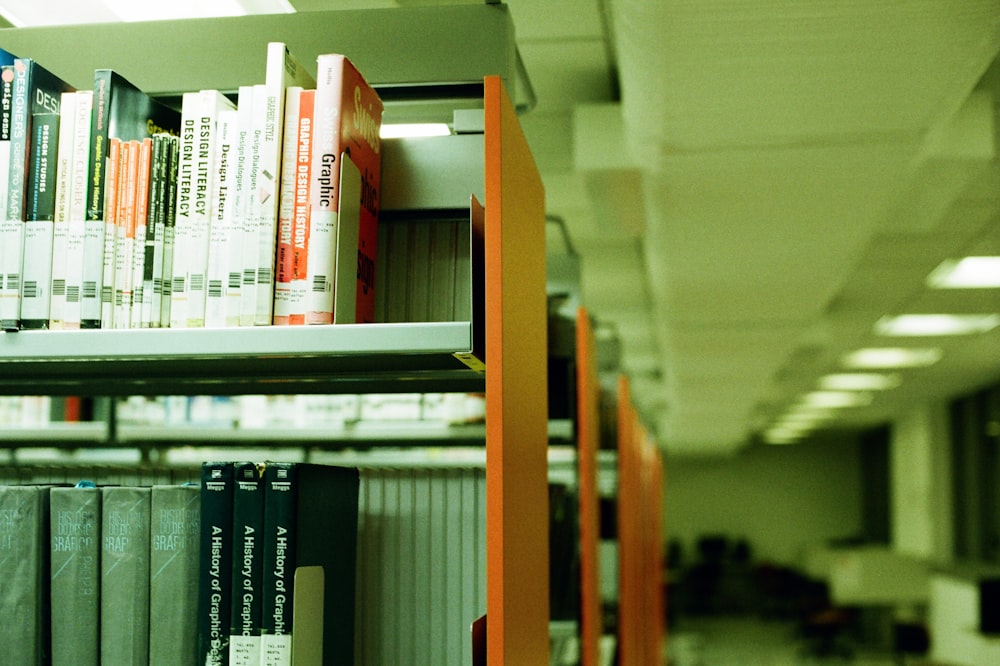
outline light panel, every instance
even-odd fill
[[[823,376],[819,382],[819,388],[823,390],[838,391],[863,391],[886,390],[898,387],[901,383],[900,376],[893,374],[869,373],[840,373]]]
[[[985,288],[1000,288],[1000,256],[971,256],[959,260],[949,259],[940,264],[928,277],[926,281],[929,287],[942,289]]]
[[[849,353],[842,357],[841,362],[845,367],[855,369],[896,369],[926,367],[937,363],[943,356],[942,350],[938,348],[913,348],[888,347],[884,348],[865,348]]]
[[[398,123],[396,124],[386,124],[381,126],[380,131],[380,137],[384,139],[447,136],[452,133],[448,125],[444,123]]]
[[[1000,325],[1000,314],[979,315],[933,314],[903,314],[905,315],[883,317],[875,323],[875,332],[880,335],[901,337],[914,336],[935,336],[968,335],[987,332]]]

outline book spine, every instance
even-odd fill
[[[231,583],[233,536],[233,467],[229,462],[203,463],[201,473],[198,633],[199,639],[198,664],[208,666],[225,666],[228,662],[232,590]]]
[[[7,185],[10,167],[11,134],[13,90],[13,83],[15,74],[13,64],[0,66],[0,184]],[[7,204],[7,187],[0,187],[0,211],[5,211]]]
[[[229,654],[231,666],[259,666],[261,647],[262,604],[261,595],[263,555],[262,542],[264,513],[263,492],[260,469],[255,463],[243,462],[234,464],[233,508],[232,595]]]
[[[93,101],[93,91],[77,91],[76,96],[76,115],[74,123],[73,159],[70,201],[70,213],[67,232],[66,264],[67,268],[66,287],[66,308],[64,316],[64,329],[80,329],[82,324],[82,300],[84,288],[84,257],[86,241],[87,188],[90,148],[90,132]]]
[[[258,194],[258,181],[260,177],[261,157],[261,148],[264,126],[266,92],[264,84],[253,85],[247,140],[247,162],[245,166],[242,209],[244,229],[242,254],[243,278],[241,293],[240,326],[251,326],[255,325],[257,300],[260,221],[260,208]]]
[[[307,301],[306,324],[333,324],[333,286],[335,270],[335,252],[341,145],[341,132],[345,57],[333,54],[326,54],[317,57],[317,84],[314,106],[314,149],[311,172],[309,253],[308,260],[310,291]]]
[[[180,158],[180,138],[172,136],[170,140],[168,154],[164,217],[163,250],[161,281],[160,327],[168,327],[170,323],[172,296],[172,277],[175,251],[177,190]]]
[[[299,104],[302,88],[292,86],[286,90],[279,198],[277,234],[277,249],[274,259],[275,269],[273,314],[272,323],[276,325],[288,325],[291,308],[291,295],[293,236],[293,225],[295,194],[296,161],[299,133]]]
[[[151,166],[144,273],[142,327],[160,327],[159,313],[162,290],[163,238],[164,214],[165,203],[163,199],[165,193],[166,161],[165,134],[157,134],[152,139]]]
[[[312,171],[314,110],[315,90],[306,90],[301,94],[299,104],[299,121],[296,160],[295,189],[292,242],[292,261],[289,325],[301,325],[306,323],[306,306],[310,288],[309,277],[308,249],[310,242],[310,192]]]
[[[20,325],[25,329],[40,329],[48,327],[50,299],[50,287],[53,256],[53,240],[56,197],[57,158],[59,142],[59,113],[48,112],[33,115],[32,126],[31,154],[27,184],[27,207],[24,226],[24,241],[22,266]]]
[[[114,241],[114,226],[105,219],[106,203],[106,180],[110,142],[109,130],[113,88],[111,70],[102,69],[95,71],[93,83],[93,104],[90,131],[87,177],[86,214],[84,250],[83,289],[81,304],[81,328],[98,328],[108,321],[105,314],[109,296],[113,298],[115,284],[106,282],[109,257],[108,248]],[[107,233],[112,233],[112,239],[108,240]]]
[[[0,616],[3,620],[3,658],[5,663],[36,665],[48,663],[49,642],[48,627],[48,554],[50,549],[47,541],[49,530],[48,488],[36,486],[0,486],[0,578],[4,590],[0,597]]]
[[[50,579],[52,666],[97,666],[100,662],[99,638],[101,526],[101,490],[97,488],[67,488],[55,487],[50,490],[50,523],[51,569]]]
[[[149,666],[185,666],[197,663],[198,627],[197,621],[200,512],[200,489],[195,485],[153,486],[151,494],[150,635]]]
[[[231,253],[230,244],[238,241],[234,208],[235,204],[234,181],[234,163],[236,151],[238,113],[237,109],[227,109],[219,113],[213,180],[207,279],[208,289],[206,296],[205,327],[223,327],[227,325],[227,311],[229,276],[231,269],[229,262]]]
[[[248,188],[250,149],[250,138],[252,131],[252,114],[254,87],[248,85],[239,87],[237,109],[237,128],[233,179],[234,199],[233,240],[229,245],[229,270],[226,307],[226,326],[242,326],[241,316],[245,275],[243,247],[253,237],[245,216],[246,201],[252,194]],[[250,271],[249,278],[252,284],[254,274]]]
[[[145,257],[147,246],[146,242],[152,154],[152,139],[147,137],[139,141],[139,150],[137,172],[135,202],[135,223],[131,269],[132,277],[132,305],[130,311],[130,328],[142,328],[142,312],[144,295]]]
[[[116,260],[118,219],[124,212],[125,183],[126,179],[124,172],[128,149],[118,137],[109,139],[107,150],[106,167],[104,171],[104,211],[101,217],[107,228],[103,235],[104,245],[102,252],[102,276],[103,292],[101,298],[101,328],[110,328],[114,327],[116,310],[115,285],[117,264]]]
[[[12,101],[9,170],[7,184],[7,205],[0,220],[0,328],[7,330],[16,330],[19,325],[25,182],[30,134],[31,106],[30,91],[34,63],[18,58],[15,62]]]
[[[182,109],[182,124],[180,138],[177,189],[177,197],[173,239],[174,253],[170,293],[170,327],[179,328],[187,324],[188,289],[187,280],[190,269],[190,255],[192,251],[193,221],[193,209],[195,193],[195,169],[199,116],[201,112],[201,101],[199,93],[193,92],[183,94]]]
[[[132,296],[132,258],[134,251],[136,217],[136,198],[138,175],[139,141],[122,141],[120,164],[118,175],[118,213],[116,217],[114,239],[114,276],[115,296],[112,323],[113,328],[129,328]]]
[[[66,286],[66,255],[72,179],[72,158],[76,104],[76,94],[71,92],[61,94],[59,142],[57,163],[56,203],[53,229],[52,270],[50,288],[49,329],[62,329],[65,308]]]
[[[268,463],[264,473],[264,505],[262,607],[262,643],[261,650],[262,666],[291,666],[292,620],[296,541],[296,465],[292,463]]]
[[[149,638],[150,488],[146,487],[102,487],[101,616],[100,628],[101,662],[107,664],[124,664],[145,663],[148,658]]]

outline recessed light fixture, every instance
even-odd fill
[[[815,391],[805,394],[802,398],[801,404],[808,407],[831,408],[835,409],[865,406],[871,403],[873,396],[870,392],[850,391],[834,391],[825,390],[821,391]]]
[[[448,136],[451,132],[450,127],[445,123],[399,123],[397,124],[386,124],[381,126],[380,131],[380,137],[384,139],[391,138],[408,138],[442,136]]]
[[[845,367],[853,369],[895,369],[925,367],[935,364],[942,358],[943,352],[938,348],[916,348],[887,347],[883,348],[863,348],[847,354],[841,358],[841,362]]]
[[[927,285],[932,288],[949,289],[976,288],[1000,288],[1000,256],[970,256],[959,260],[949,259],[940,264],[927,278]]]
[[[955,314],[906,314],[897,316],[884,316],[875,323],[875,333],[885,336],[933,336],[966,335],[987,332],[1000,325],[1000,315],[996,314],[959,315]]]
[[[900,377],[895,374],[869,373],[840,373],[827,375],[821,378],[819,382],[819,388],[823,390],[836,391],[854,391],[887,390],[898,387],[901,382]]]

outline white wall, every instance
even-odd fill
[[[857,442],[852,438],[785,446],[753,446],[730,458],[714,459],[668,458],[666,462],[666,485],[664,515],[666,538],[680,538],[689,556],[693,555],[697,538],[704,534],[719,533],[750,540],[756,559],[791,565],[800,564],[805,546],[833,539],[856,536],[862,530],[860,472]]]

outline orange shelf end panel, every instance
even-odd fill
[[[492,666],[547,663],[549,647],[547,432],[547,359],[545,265],[545,202],[541,180],[513,107],[499,77],[485,77],[485,235],[487,459],[487,661]]]

